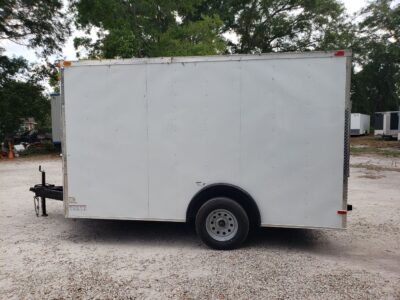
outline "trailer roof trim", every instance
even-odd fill
[[[212,62],[251,60],[283,59],[316,58],[329,58],[352,57],[352,50],[340,50],[345,52],[343,55],[338,57],[336,49],[335,51],[321,51],[299,52],[272,53],[260,54],[248,54],[244,55],[240,54],[228,55],[200,56],[172,57],[141,58],[121,59],[90,60],[71,61],[69,67],[87,66],[122,65],[147,64],[159,64],[182,63]]]

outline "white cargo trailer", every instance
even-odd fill
[[[400,132],[400,111],[388,111],[384,112],[376,112],[374,116],[374,135],[376,135],[384,137],[395,138],[397,139]]]
[[[206,244],[214,248],[225,249],[236,247],[246,239],[250,227],[257,226],[342,229],[346,227],[347,199],[347,182],[349,163],[350,102],[349,97],[351,52],[342,51],[248,55],[157,58],[71,62],[62,69],[62,93],[64,126],[63,155],[65,216],[69,218],[82,218],[194,222],[199,235]]]
[[[352,113],[351,116],[351,130],[350,132],[352,136],[364,135],[368,135],[370,131],[370,116],[365,114],[356,113]]]
[[[61,108],[61,98],[60,94],[51,94],[51,113],[52,135],[52,140],[54,144],[59,144],[61,143],[62,135],[62,129]]]

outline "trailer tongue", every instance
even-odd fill
[[[41,172],[42,178],[42,183],[34,186],[30,188],[30,192],[31,191],[35,193],[34,197],[34,205],[35,211],[37,216],[39,216],[40,210],[40,205],[42,210],[42,216],[47,216],[46,207],[46,199],[51,199],[56,200],[63,201],[63,186],[56,186],[52,184],[46,184],[46,174],[44,170],[39,165],[39,172]],[[40,202],[39,200],[40,197]]]

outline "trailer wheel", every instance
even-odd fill
[[[249,230],[249,221],[246,212],[240,204],[228,198],[219,197],[208,200],[201,206],[196,216],[196,232],[203,242],[210,247],[216,249],[225,250],[237,248],[246,240]]]

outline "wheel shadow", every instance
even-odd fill
[[[247,243],[248,247],[252,247],[268,249],[288,249],[308,251],[311,252],[329,244],[328,234],[322,230],[309,229],[293,228],[259,228],[249,236]]]
[[[197,236],[193,227],[185,223],[141,221],[105,220],[75,219],[68,219],[69,224],[68,228],[65,232],[64,238],[79,243],[87,243],[94,242],[99,243],[114,244],[139,245],[194,248],[202,248],[207,249]],[[307,250],[311,251],[316,249],[322,244],[326,245],[327,239],[323,231],[302,229],[274,228],[260,228],[251,233],[243,248],[253,248],[276,249],[288,248],[300,250]]]

